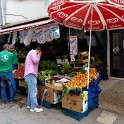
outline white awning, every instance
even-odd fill
[[[52,23],[53,23],[55,22],[51,19],[46,19],[48,20],[44,20],[31,23],[26,24],[22,24],[18,26],[9,27],[5,29],[1,29],[0,31],[0,35],[5,34],[12,33],[10,32],[15,32],[19,31],[26,30],[36,27],[47,24]]]

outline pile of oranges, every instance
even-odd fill
[[[76,77],[75,75],[71,82],[68,82],[64,84],[64,87],[69,90],[70,89],[72,88],[77,89],[81,89],[87,86],[88,82],[88,74],[86,73],[82,74],[84,73],[78,72],[77,73]],[[90,68],[89,71],[89,81],[90,83],[93,79],[97,79],[99,75],[99,74],[95,68]]]

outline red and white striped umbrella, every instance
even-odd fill
[[[104,30],[105,28],[109,30],[116,29],[120,29],[124,28],[124,8],[120,6],[115,5],[108,2],[107,1],[105,2],[102,0],[56,0],[56,1],[51,3],[48,8],[48,11],[49,17],[53,19],[60,24],[63,24],[68,27],[76,29],[83,29],[84,27],[84,30]]]
[[[49,17],[56,21],[58,23],[65,26],[76,29],[80,29],[89,30],[90,32],[89,52],[88,63],[88,81],[87,88],[89,88],[89,74],[90,60],[91,42],[91,36],[92,30],[95,31],[103,30],[105,29],[109,30],[116,29],[123,29],[124,27],[124,13],[123,2],[122,4],[118,2],[119,5],[118,6],[113,2],[110,1],[116,1],[114,0],[74,0],[56,0],[50,4],[48,8],[48,11]]]

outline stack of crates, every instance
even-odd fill
[[[97,108],[99,104],[99,100],[97,99],[99,99],[99,95],[101,91],[101,89],[98,84],[101,78],[101,74],[99,72],[99,77],[95,80],[92,81],[90,86],[88,90],[88,96],[89,100],[88,98],[89,103],[88,101],[88,107],[95,108]]]
[[[65,108],[65,111],[64,111],[66,115],[68,115],[80,121],[83,117],[88,116],[89,112],[95,108],[97,108],[99,104],[99,100],[98,102],[100,91],[101,93],[101,90],[98,84],[101,79],[101,75],[99,72],[99,77],[95,80],[92,81],[89,87],[89,89],[85,89],[87,92],[88,90],[88,108],[85,112],[79,111],[77,111],[78,109],[76,109],[76,104],[75,105],[75,107],[72,107],[72,103],[70,101],[69,103],[71,104],[71,108],[68,104],[68,106],[66,105],[65,107],[63,104],[63,108]],[[73,99],[73,96],[70,96],[72,97],[68,97],[71,99]],[[78,102],[75,102],[77,103],[80,104],[78,103],[82,100],[79,101],[78,99]],[[77,97],[79,98],[79,96],[74,96]],[[82,110],[84,109],[79,109],[81,110]],[[80,106],[77,106],[77,108],[78,107]],[[69,106],[70,108],[68,108]]]

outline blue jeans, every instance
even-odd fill
[[[27,74],[29,75],[25,76],[25,80],[28,86],[28,96],[27,105],[30,106],[31,109],[33,109],[38,105],[37,102],[37,77],[36,79],[35,75],[31,74]]]
[[[1,78],[1,99],[4,103],[5,102],[8,100],[11,102],[13,102],[15,99],[14,91],[12,85],[11,81],[6,75],[2,75]],[[7,88],[7,86],[8,86],[8,87]]]

